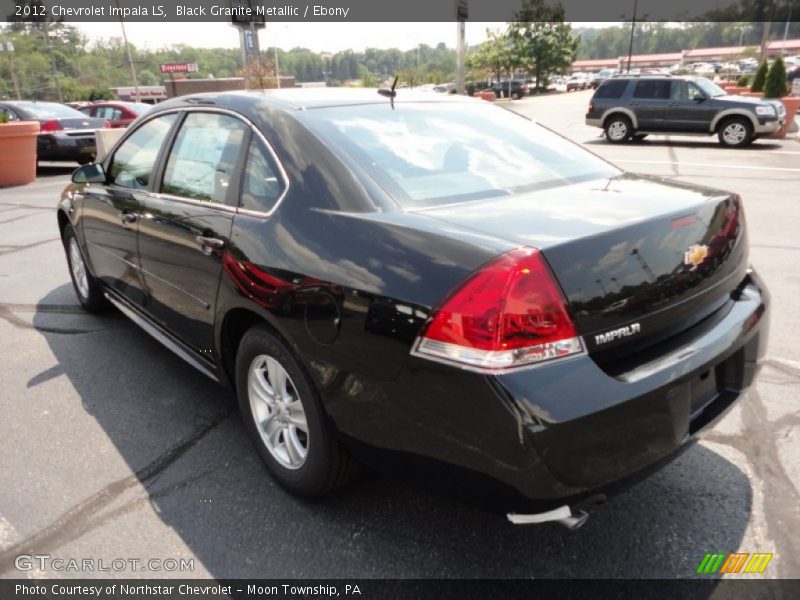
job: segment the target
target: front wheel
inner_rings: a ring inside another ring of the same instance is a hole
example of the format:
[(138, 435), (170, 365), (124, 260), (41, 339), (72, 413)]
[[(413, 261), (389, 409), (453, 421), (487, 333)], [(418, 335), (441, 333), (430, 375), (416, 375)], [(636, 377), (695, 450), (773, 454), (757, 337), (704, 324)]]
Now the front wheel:
[(109, 305), (105, 298), (102, 287), (95, 277), (90, 273), (84, 258), (72, 225), (67, 225), (64, 231), (62, 240), (64, 244), (69, 269), (73, 287), (80, 303), (89, 312), (99, 312)]
[(356, 471), (352, 460), (336, 438), (333, 426), (324, 411), (313, 383), (284, 343), (264, 326), (255, 326), (245, 334), (239, 347), (236, 362), (236, 383), (239, 405), (247, 429), (263, 462), (281, 485), (294, 494), (303, 497), (314, 497), (323, 495), (346, 483)]
[(611, 143), (617, 144), (627, 142), (630, 138), (632, 134), (632, 125), (630, 119), (624, 116), (613, 116), (609, 118), (604, 127), (607, 140)]
[(720, 127), (718, 131), (718, 136), (720, 144), (727, 147), (741, 147), (750, 143), (753, 138), (753, 128), (748, 119), (737, 117), (725, 121)]

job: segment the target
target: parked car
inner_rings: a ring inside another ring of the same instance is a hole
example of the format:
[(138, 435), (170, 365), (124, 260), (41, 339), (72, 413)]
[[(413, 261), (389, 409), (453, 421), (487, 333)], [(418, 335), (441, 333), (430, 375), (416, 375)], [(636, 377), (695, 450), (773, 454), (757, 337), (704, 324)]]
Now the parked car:
[(82, 164), (91, 163), (96, 152), (95, 130), (110, 126), (104, 119), (91, 118), (72, 108), (59, 103), (28, 101), (1, 101), (0, 108), (10, 121), (23, 120), (40, 122), (40, 132), (37, 143), (37, 160), (62, 161), (75, 161)]
[(618, 73), (617, 69), (603, 69), (596, 74), (591, 81), (591, 87), (596, 89), (602, 82), (609, 78), (614, 76)]
[(200, 372), (235, 389), (247, 432), (274, 478), (294, 494), (317, 497), (349, 480), (354, 460), (458, 491), (474, 489), (510, 511), (512, 522), (558, 521), (574, 526), (586, 519), (583, 510), (632, 477), (657, 469), (736, 403), (751, 383), (766, 346), (770, 303), (766, 288), (750, 266), (741, 200), (736, 194), (624, 172), (526, 118), (472, 98), (400, 91), (387, 99), (371, 90), (328, 90), (188, 95), (163, 102), (131, 127), (103, 163), (79, 168), (58, 202), (58, 222), (76, 295), (89, 312), (113, 305)]
[(582, 90), (587, 89), (588, 85), (589, 85), (587, 75), (583, 73), (575, 73), (570, 76), (567, 80), (566, 84), (566, 88), (567, 92), (575, 90)]
[(595, 92), (586, 115), (586, 124), (603, 128), (609, 143), (621, 143), (643, 138), (650, 134), (679, 134), (718, 135), (721, 145), (733, 147), (745, 146), (760, 136), (776, 132), (785, 122), (785, 109), (782, 103), (728, 94), (714, 83), (704, 77), (643, 76), (639, 77), (620, 77), (608, 80)]
[(92, 117), (104, 119), (109, 122), (112, 128), (128, 127), (135, 119), (151, 110), (153, 106), (145, 103), (125, 102), (119, 102), (97, 102), (79, 108), (80, 112)]
[(525, 82), (517, 80), (505, 80), (496, 83), (489, 89), (494, 92), (497, 98), (508, 98), (509, 96), (513, 99), (519, 99), (525, 96), (527, 91)]

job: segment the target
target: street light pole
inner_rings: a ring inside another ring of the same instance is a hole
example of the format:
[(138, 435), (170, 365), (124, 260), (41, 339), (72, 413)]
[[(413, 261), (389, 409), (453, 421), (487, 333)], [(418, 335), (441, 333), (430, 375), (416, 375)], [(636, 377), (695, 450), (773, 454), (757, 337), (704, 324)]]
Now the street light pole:
[(279, 71), (278, 57), (277, 46), (274, 46), (274, 51), (275, 73), (277, 85), (277, 88), (280, 89), (281, 87)]
[(0, 42), (0, 50), (6, 49), (8, 59), (9, 69), (17, 100), (22, 100), (18, 79), (15, 71), (13, 57), (14, 47), (12, 42)]
[(634, 35), (636, 20), (636, 16), (638, 8), (638, 0), (634, 0), (634, 7), (631, 25), (631, 32), (630, 36), (629, 49), (626, 72), (629, 74), (631, 66), (632, 52), (634, 40)]

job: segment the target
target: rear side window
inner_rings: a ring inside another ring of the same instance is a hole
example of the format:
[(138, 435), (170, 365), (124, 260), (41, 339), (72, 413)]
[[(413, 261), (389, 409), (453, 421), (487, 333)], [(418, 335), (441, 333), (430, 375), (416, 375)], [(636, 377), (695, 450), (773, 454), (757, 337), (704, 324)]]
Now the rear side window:
[(163, 181), (162, 192), (201, 201), (225, 204), (238, 157), (241, 151), (247, 127), (242, 121), (229, 116), (209, 113), (193, 113), (188, 115), (182, 125), (170, 153)]
[(281, 196), (285, 187), (279, 171), (272, 157), (260, 140), (254, 138), (251, 143), (245, 173), (240, 203), (240, 208), (266, 213), (272, 210)]
[(608, 99), (620, 98), (623, 95), (628, 84), (628, 80), (622, 80), (610, 79), (602, 83), (595, 93), (595, 98)]
[(663, 80), (642, 80), (637, 82), (633, 94), (635, 98), (650, 99), (667, 99), (670, 95), (670, 81), (665, 79)]
[(114, 155), (111, 166), (109, 170), (111, 182), (122, 187), (137, 189), (146, 189), (149, 184), (160, 149), (170, 129), (176, 118), (176, 114), (169, 114), (154, 119), (141, 126), (129, 137), (122, 144)]

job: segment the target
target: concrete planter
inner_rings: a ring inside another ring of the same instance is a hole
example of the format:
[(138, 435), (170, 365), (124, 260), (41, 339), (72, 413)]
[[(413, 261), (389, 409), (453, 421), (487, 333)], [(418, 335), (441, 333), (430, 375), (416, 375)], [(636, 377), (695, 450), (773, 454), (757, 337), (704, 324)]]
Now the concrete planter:
[(102, 162), (105, 158), (110, 150), (126, 131), (124, 128), (117, 128), (113, 129), (103, 129), (97, 130), (95, 135), (96, 139), (96, 147), (97, 147), (95, 160), (96, 164)]
[(490, 91), (481, 91), (476, 93), (476, 97), (477, 96), (484, 100), (492, 102), (495, 101), (496, 97), (494, 92)]
[(19, 122), (0, 124), (0, 186), (22, 185), (32, 182), (36, 179), (37, 155), (37, 137), (40, 130), (40, 123), (24, 121)]
[(746, 91), (739, 94), (746, 97), (764, 98), (763, 97), (763, 92), (756, 92)]
[(735, 84), (724, 88), (729, 94), (740, 95), (745, 92), (749, 92), (749, 87), (745, 86), (739, 86)]

